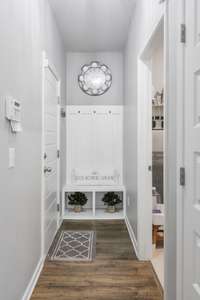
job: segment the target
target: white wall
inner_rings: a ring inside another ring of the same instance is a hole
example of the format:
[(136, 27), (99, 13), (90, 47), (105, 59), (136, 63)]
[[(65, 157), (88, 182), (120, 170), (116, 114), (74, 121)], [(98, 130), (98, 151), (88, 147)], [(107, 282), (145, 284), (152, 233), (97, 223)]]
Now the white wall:
[(163, 43), (159, 43), (159, 47), (153, 52), (152, 59), (152, 81), (153, 87), (155, 92), (161, 92), (164, 87), (164, 75), (163, 77), (164, 71), (164, 59), (163, 55), (164, 55)]
[[(124, 99), (123, 90), (123, 54), (119, 52), (109, 52), (87, 53), (80, 52), (78, 53), (67, 53), (67, 69), (66, 73), (67, 83), (67, 104), (70, 105), (119, 105), (123, 104), (123, 97)], [(84, 64), (87, 64), (94, 60), (96, 60), (106, 64), (111, 69), (112, 73), (113, 80), (111, 88), (102, 96), (91, 96), (87, 95), (79, 88), (78, 81), (78, 75), (80, 74), (81, 68)]]
[[(164, 2), (159, 4), (159, 1), (151, 0), (136, 1), (135, 11), (130, 29), (129, 36), (125, 52), (125, 104), (124, 111), (125, 111), (124, 122), (124, 175), (127, 191), (127, 195), (130, 199), (130, 206), (127, 202), (127, 212), (128, 218), (137, 239), (137, 226), (138, 224), (137, 213), (137, 159), (138, 155), (137, 150), (137, 67), (138, 57), (145, 45), (150, 33), (159, 19), (163, 11)], [(170, 178), (171, 189), (170, 196), (173, 196), (167, 200), (174, 201), (174, 205), (170, 204), (171, 220), (168, 230), (168, 244), (166, 250), (166, 255), (167, 263), (166, 270), (168, 271), (168, 275), (166, 279), (167, 284), (165, 287), (165, 291), (168, 296), (167, 300), (176, 299), (176, 248), (175, 231), (176, 233), (175, 202), (174, 195), (176, 179), (174, 175), (175, 170), (171, 179)], [(171, 141), (174, 145), (175, 132)], [(171, 183), (173, 179), (175, 183)], [(170, 116), (170, 119), (175, 117)], [(176, 159), (174, 154), (174, 160)]]
[[(42, 50), (45, 49), (50, 59), (55, 65), (62, 80), (62, 98), (64, 103), (65, 95), (65, 53), (50, 9), (46, 0), (8, 0), (0, 2), (0, 17), (1, 21), (0, 34), (1, 53), (0, 58), (0, 154), (0, 189), (1, 193), (0, 210), (0, 254), (1, 258), (0, 277), (0, 299), (7, 300), (20, 300), (38, 263), (41, 253), (41, 180), (40, 176), (41, 168), (41, 108)], [(16, 135), (11, 133), (9, 126), (4, 117), (4, 95), (11, 95), (22, 101), (22, 116), (23, 132)], [(8, 147), (16, 147), (16, 168), (8, 169)]]

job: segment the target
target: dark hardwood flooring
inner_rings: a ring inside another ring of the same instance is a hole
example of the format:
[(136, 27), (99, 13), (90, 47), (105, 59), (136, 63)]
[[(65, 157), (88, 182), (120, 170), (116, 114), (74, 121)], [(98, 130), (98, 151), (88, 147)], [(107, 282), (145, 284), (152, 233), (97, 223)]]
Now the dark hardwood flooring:
[(60, 229), (69, 230), (96, 230), (96, 258), (91, 262), (64, 262), (50, 261), (46, 260), (44, 267), (32, 296), (30, 300), (123, 300), (163, 300), (162, 290), (159, 284), (150, 262), (142, 262), (137, 260), (124, 221), (64, 221)]

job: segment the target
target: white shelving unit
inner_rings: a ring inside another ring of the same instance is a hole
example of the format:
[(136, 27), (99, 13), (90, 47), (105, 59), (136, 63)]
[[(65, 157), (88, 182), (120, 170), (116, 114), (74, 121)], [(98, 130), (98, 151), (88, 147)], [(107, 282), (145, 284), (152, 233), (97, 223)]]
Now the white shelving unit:
[[(62, 215), (63, 219), (85, 220), (98, 219), (125, 219), (126, 203), (126, 194), (124, 186), (66, 186), (63, 188), (62, 207)], [(67, 195), (74, 192), (82, 192), (87, 193), (90, 199), (85, 207), (84, 207), (82, 212), (78, 213), (74, 212), (72, 207), (68, 207), (67, 202)], [(103, 194), (107, 192), (116, 192), (120, 194), (123, 201), (121, 207), (114, 213), (106, 212), (106, 208), (100, 200)]]

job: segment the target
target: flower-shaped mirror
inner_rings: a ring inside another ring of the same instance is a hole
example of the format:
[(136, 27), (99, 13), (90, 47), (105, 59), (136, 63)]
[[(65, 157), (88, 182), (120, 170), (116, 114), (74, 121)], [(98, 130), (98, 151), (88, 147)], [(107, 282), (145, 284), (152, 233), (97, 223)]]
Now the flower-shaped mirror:
[(81, 73), (78, 77), (78, 80), (80, 88), (87, 94), (93, 96), (99, 96), (105, 93), (111, 87), (112, 81), (112, 75), (110, 70), (105, 64), (101, 64), (100, 62), (96, 61), (92, 62), (88, 65), (84, 65), (81, 69)]

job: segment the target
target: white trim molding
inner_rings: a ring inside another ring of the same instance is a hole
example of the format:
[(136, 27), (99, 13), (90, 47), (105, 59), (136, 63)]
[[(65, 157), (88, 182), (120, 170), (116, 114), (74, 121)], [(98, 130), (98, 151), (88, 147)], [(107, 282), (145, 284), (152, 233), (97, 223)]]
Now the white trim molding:
[[(57, 107), (57, 150), (61, 151), (60, 150), (60, 105), (61, 85), (61, 81), (59, 75), (56, 70), (55, 66), (50, 62), (45, 51), (42, 51), (42, 108), (41, 106), (42, 112), (42, 123), (41, 144), (41, 225), (42, 223), (41, 230), (41, 253), (42, 257), (46, 255), (45, 250), (44, 243), (45, 239), (44, 226), (44, 199), (45, 195), (44, 186), (44, 151), (45, 153), (44, 144), (45, 138), (44, 134), (45, 120), (44, 116), (45, 108), (45, 70), (48, 68), (57, 80), (57, 96), (58, 100)], [(60, 204), (60, 196), (61, 192), (60, 185), (60, 157), (58, 157), (57, 166), (57, 175), (58, 179), (57, 188), (57, 204), (61, 205)], [(57, 219), (57, 229), (58, 229), (61, 222), (60, 218), (61, 218), (60, 212), (58, 212)]]
[(152, 59), (152, 54), (155, 48), (158, 44), (160, 35), (165, 28), (165, 12), (163, 11), (154, 27), (152, 29), (148, 37), (145, 41), (144, 46), (138, 56), (138, 95), (137, 93), (138, 101), (137, 113), (138, 117), (137, 126), (138, 133), (137, 146), (138, 154), (137, 159), (138, 163), (137, 174), (137, 207), (138, 225), (137, 229), (138, 245), (138, 249), (139, 255), (142, 260), (150, 260), (152, 257), (152, 173), (149, 169), (152, 165), (152, 104), (150, 100), (152, 95), (152, 71), (151, 67)]
[[(167, 1), (167, 18), (166, 22), (167, 40), (167, 58), (166, 69), (167, 83), (165, 97), (168, 102), (168, 108), (166, 121), (168, 125), (167, 140), (166, 157), (168, 158), (166, 172), (165, 176), (166, 180), (166, 194), (165, 196), (168, 200), (165, 206), (166, 216), (168, 221), (165, 225), (169, 228), (165, 237), (165, 259), (166, 263), (165, 270), (165, 286), (166, 300), (170, 299), (183, 300), (183, 212), (184, 203), (183, 198), (183, 188), (179, 183), (179, 177), (180, 167), (184, 166), (184, 133), (183, 131), (184, 125), (184, 58), (185, 44), (180, 42), (180, 25), (185, 23), (185, 0), (178, 0), (176, 1)], [(175, 167), (170, 168), (171, 164)]]
[(127, 228), (131, 241), (132, 242), (135, 253), (138, 259), (140, 260), (138, 249), (138, 245), (137, 240), (135, 236), (134, 232), (127, 216), (125, 216), (125, 221)]
[(22, 298), (22, 300), (28, 300), (30, 299), (37, 282), (43, 268), (44, 264), (44, 258), (41, 258), (37, 265), (35, 270), (26, 289), (24, 294)]

